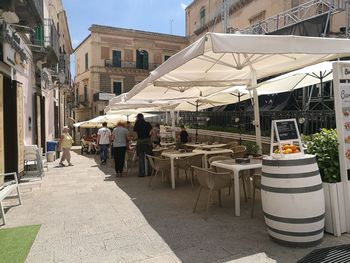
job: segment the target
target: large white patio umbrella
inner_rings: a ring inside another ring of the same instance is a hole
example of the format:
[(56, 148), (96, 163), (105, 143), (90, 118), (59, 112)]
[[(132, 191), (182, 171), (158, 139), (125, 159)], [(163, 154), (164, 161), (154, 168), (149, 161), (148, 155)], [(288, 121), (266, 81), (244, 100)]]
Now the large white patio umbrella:
[(301, 69), (284, 74), (266, 81), (259, 84), (257, 88), (258, 93), (269, 94), (273, 94), (277, 93), (288, 92), (301, 88), (317, 84), (321, 84), (325, 82), (333, 80), (333, 62), (324, 62), (313, 65), (305, 67)]
[[(84, 122), (84, 123), (79, 126), (81, 128), (98, 128), (102, 127), (102, 123), (105, 122), (107, 123), (107, 127), (110, 128), (114, 128), (120, 120), (121, 121), (129, 121), (133, 122), (136, 120), (136, 116), (137, 114), (126, 115), (122, 114), (106, 114), (108, 115), (103, 115)], [(152, 117), (156, 116), (157, 115), (147, 113), (143, 113), (145, 118)]]
[(179, 99), (185, 97), (197, 97), (201, 94), (206, 96), (235, 85), (246, 85), (253, 88), (256, 136), (257, 144), (261, 147), (261, 138), (259, 108), (256, 87), (259, 79), (265, 78), (298, 69), (309, 65), (350, 55), (350, 41), (345, 39), (338, 39), (294, 36), (268, 35), (251, 35), (208, 33), (192, 44), (171, 57), (151, 73), (149, 77), (134, 87), (127, 95), (127, 99)]

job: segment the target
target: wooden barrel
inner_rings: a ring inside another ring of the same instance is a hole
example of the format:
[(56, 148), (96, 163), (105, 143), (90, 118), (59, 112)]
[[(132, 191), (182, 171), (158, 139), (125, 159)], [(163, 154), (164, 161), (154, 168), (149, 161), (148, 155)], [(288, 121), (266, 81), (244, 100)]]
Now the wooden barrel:
[(307, 155), (297, 159), (264, 159), (262, 169), (261, 189), (262, 203), (267, 230), (271, 238), (276, 241), (285, 245), (294, 246), (312, 246), (321, 242), (324, 232), (325, 204), (323, 188), (316, 159), (314, 155)]

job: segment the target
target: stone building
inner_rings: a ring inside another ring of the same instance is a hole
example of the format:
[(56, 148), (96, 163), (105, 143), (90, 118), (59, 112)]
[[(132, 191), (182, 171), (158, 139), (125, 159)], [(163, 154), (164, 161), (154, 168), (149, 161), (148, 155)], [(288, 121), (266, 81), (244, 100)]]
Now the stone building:
[[(194, 0), (186, 7), (186, 34), (192, 43), (193, 42), (207, 32), (224, 32), (224, 27), (229, 32), (236, 32), (258, 34), (290, 34), (312, 36), (344, 36), (347, 25), (346, 16), (346, 5), (344, 0), (285, 0), (215, 0)], [(225, 11), (228, 19), (226, 28), (224, 26), (224, 17)], [(226, 2), (226, 7), (223, 12), (223, 3)]]
[(0, 172), (15, 172), (22, 173), (24, 168), (23, 154), (25, 145), (37, 145), (45, 151), (46, 141), (58, 138), (64, 119), (59, 117), (64, 115), (64, 101), (60, 106), (60, 98), (59, 94), (63, 94), (64, 88), (69, 89), (70, 78), (69, 69), (70, 62), (69, 57), (72, 51), (67, 19), (61, 0), (28, 0), (24, 1), (10, 0), (0, 1), (0, 125)]
[(115, 96), (128, 91), (136, 84), (140, 82), (148, 76), (150, 72), (156, 68), (171, 56), (188, 45), (187, 38), (179, 36), (112, 27), (108, 26), (92, 25), (89, 29), (91, 33), (74, 51), (75, 59), (75, 80), (74, 78), (76, 106), (74, 119), (77, 121), (83, 121), (102, 114), (104, 109), (107, 104), (109, 99)]

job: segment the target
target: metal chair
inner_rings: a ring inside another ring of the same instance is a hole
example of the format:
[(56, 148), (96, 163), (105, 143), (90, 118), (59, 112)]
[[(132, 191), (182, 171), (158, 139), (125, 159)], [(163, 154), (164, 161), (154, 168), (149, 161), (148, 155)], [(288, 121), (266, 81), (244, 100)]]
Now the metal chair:
[(41, 177), (41, 180), (44, 173), (44, 168), (45, 166), (48, 170), (47, 162), (46, 158), (43, 159), (36, 145), (28, 145), (24, 147), (24, 163), (25, 169), (27, 166), (27, 170), (25, 171), (25, 175), (28, 176), (28, 170), (29, 166), (35, 165), (37, 174)]
[(194, 205), (193, 209), (193, 213), (195, 213), (202, 189), (208, 189), (209, 191), (206, 208), (206, 218), (208, 213), (210, 203), (213, 191), (218, 191), (218, 196), (219, 206), (222, 207), (221, 198), (221, 190), (225, 188), (229, 188), (231, 184), (231, 172), (221, 172), (219, 173), (210, 168), (206, 169), (194, 166), (192, 168), (197, 177), (200, 187)]

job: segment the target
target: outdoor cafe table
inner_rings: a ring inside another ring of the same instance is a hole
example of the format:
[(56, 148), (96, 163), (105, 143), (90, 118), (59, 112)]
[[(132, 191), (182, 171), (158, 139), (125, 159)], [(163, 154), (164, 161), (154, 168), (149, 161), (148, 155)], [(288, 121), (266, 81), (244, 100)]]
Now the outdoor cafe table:
[(175, 189), (175, 169), (174, 160), (177, 158), (189, 157), (197, 155), (203, 155), (203, 158), (202, 163), (204, 163), (204, 167), (207, 167), (208, 157), (211, 157), (209, 156), (215, 154), (228, 153), (232, 153), (232, 150), (226, 149), (222, 149), (218, 150), (210, 151), (199, 150), (195, 150), (192, 152), (180, 152), (175, 150), (173, 151), (162, 152), (161, 155), (165, 157), (168, 157), (170, 160), (171, 168), (170, 166), (171, 172), (171, 177), (172, 189)]
[(160, 142), (160, 145), (163, 147), (167, 147), (177, 144), (174, 142)]
[(186, 143), (185, 146), (194, 148), (203, 149), (204, 149), (221, 148), (226, 146), (228, 144), (200, 144), (190, 143)]
[(220, 149), (210, 150), (194, 149), (193, 152), (204, 154), (202, 163), (204, 168), (208, 168), (208, 160), (212, 155), (216, 155), (223, 154), (233, 153), (233, 151), (229, 149)]
[(250, 159), (250, 163), (239, 164), (234, 161), (236, 160), (231, 160), (215, 161), (211, 163), (211, 166), (213, 166), (233, 171), (232, 175), (234, 182), (235, 205), (235, 214), (236, 216), (240, 216), (240, 198), (239, 177), (239, 173), (240, 171), (256, 169), (262, 168), (262, 161), (257, 159)]

